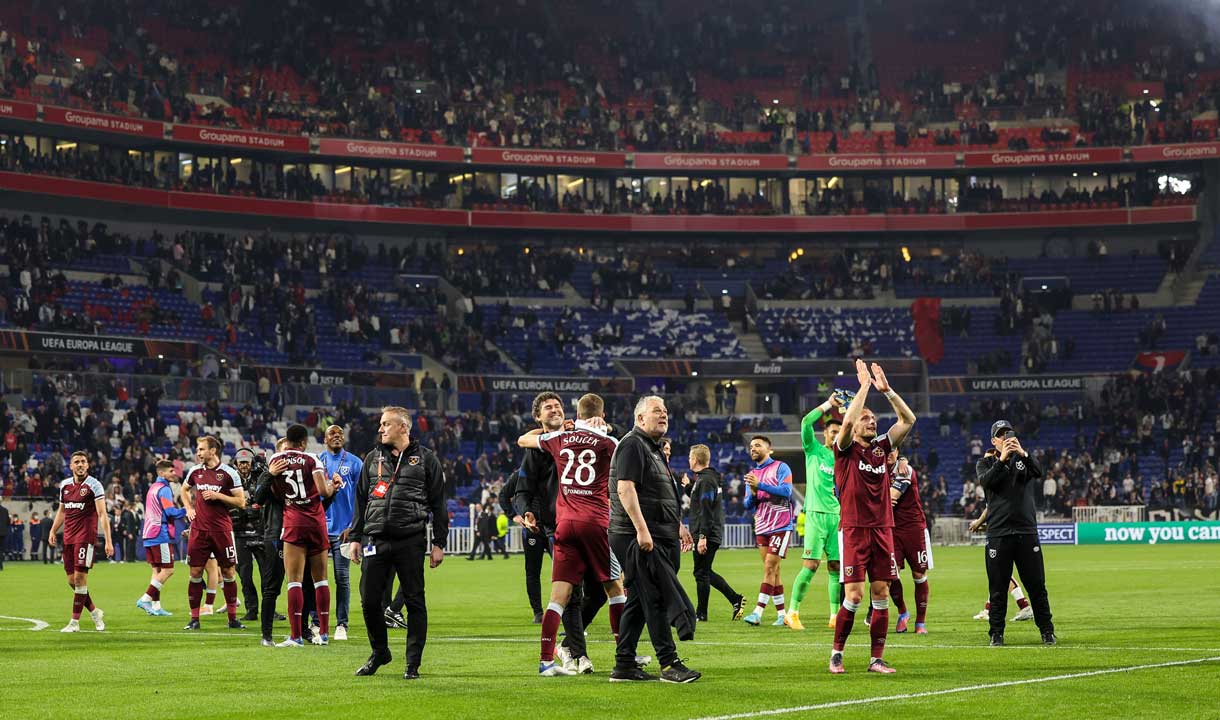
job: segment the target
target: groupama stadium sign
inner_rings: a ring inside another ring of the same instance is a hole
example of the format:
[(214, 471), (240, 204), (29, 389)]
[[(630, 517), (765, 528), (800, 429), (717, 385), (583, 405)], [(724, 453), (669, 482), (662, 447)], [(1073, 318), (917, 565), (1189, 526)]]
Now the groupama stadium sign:
[(189, 125), (12, 100), (0, 100), (0, 122), (45, 123), (87, 131), (222, 148), (237, 153), (264, 151), (305, 155), (483, 166), (621, 170), (654, 170), (680, 173), (754, 171), (827, 171), (860, 172), (978, 168), (1064, 167), (1115, 164), (1128, 161), (1140, 163), (1186, 161), (1220, 158), (1220, 142), (1210, 142), (1131, 147), (1073, 147), (1029, 151), (935, 152), (910, 152), (802, 155), (735, 153), (630, 153), (541, 148), (461, 147), (420, 143), (377, 141), (265, 132), (233, 128)]

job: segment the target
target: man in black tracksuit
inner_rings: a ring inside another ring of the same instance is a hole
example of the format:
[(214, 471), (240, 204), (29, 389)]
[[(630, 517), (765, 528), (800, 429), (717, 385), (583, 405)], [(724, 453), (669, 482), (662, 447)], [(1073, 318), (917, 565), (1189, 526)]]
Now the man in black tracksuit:
[[(424, 557), (428, 555), (430, 567), (435, 568), (442, 564), (448, 533), (448, 516), (445, 504), (445, 478), (440, 462), (434, 454), (410, 436), (410, 415), (404, 408), (386, 407), (381, 414), (378, 445), (365, 456), (363, 469), (357, 485), (349, 548), (353, 563), (363, 563), (361, 586), (362, 609), (372, 653), (356, 674), (362, 676), (372, 675), (391, 660), (384, 618), (383, 597), (385, 586), (397, 574), (405, 599), (407, 627), (405, 680), (417, 680), (427, 633), (428, 619), (424, 588)], [(428, 537), (429, 522), (432, 532), (430, 543)]]
[[(267, 471), (265, 459), (256, 455), (255, 459), (256, 467), (252, 469), (252, 476), (257, 472), (258, 482), (250, 506), (258, 510), (263, 533), (259, 563), (262, 596), (261, 619), (262, 646), (275, 646), (273, 638), (273, 625), (276, 620), (285, 620), (284, 616), (278, 615), (275, 610), (277, 601), (282, 589), (285, 574), (282, 549), (279, 542), (282, 528), (283, 503), (272, 491), (273, 476)], [(307, 572), (306, 581), (313, 582)], [(248, 606), (249, 613), (254, 606)]]
[(991, 432), (993, 448), (976, 464), (976, 476), (985, 493), (988, 506), (986, 564), (990, 594), (990, 637), (992, 646), (1003, 646), (1008, 591), (1014, 564), (1027, 593), (1044, 644), (1054, 645), (1056, 640), (1045, 580), (1044, 564), (1037, 529), (1035, 499), (1041, 488), (1041, 469), (1021, 446), (1011, 425), (1001, 419), (992, 425)]
[(732, 605), (735, 619), (743, 605), (743, 597), (713, 570), (715, 555), (722, 542), (724, 511), (721, 475), (709, 466), (711, 450), (705, 445), (695, 445), (690, 448), (688, 460), (694, 478), (689, 489), (690, 498), (689, 525), (690, 533), (696, 544), (693, 559), (694, 568), (693, 573), (697, 587), (697, 619), (706, 623), (710, 590), (714, 586)]

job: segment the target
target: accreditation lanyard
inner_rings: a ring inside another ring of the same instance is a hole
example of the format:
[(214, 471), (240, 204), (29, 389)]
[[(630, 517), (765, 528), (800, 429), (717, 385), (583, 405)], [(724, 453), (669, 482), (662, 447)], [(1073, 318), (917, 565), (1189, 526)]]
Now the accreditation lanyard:
[[(390, 484), (384, 479), (383, 470), (383, 466), (384, 452), (378, 456), (378, 480), (377, 484), (372, 491), (373, 496), (379, 498), (384, 497)], [(401, 464), (402, 458), (404, 453), (400, 453), (397, 460), (391, 481), (395, 479)]]

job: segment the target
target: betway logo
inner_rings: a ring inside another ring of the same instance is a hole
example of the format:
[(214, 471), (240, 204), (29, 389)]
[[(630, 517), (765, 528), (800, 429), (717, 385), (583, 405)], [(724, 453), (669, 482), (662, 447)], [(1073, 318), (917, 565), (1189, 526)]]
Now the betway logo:
[(82, 510), (87, 507), (85, 503), (81, 502), (67, 502), (62, 504), (64, 508), (70, 510)]
[(859, 470), (876, 474), (884, 474), (885, 470), (885, 466), (883, 465), (875, 466), (867, 464), (862, 460), (857, 462)]
[(224, 488), (220, 485), (204, 484), (198, 484), (195, 488), (199, 491), (204, 491), (223, 492)]

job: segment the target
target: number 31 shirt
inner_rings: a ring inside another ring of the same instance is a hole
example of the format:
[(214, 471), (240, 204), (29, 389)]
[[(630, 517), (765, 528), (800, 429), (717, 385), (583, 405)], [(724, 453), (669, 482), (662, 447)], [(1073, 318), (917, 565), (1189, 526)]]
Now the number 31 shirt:
[(593, 524), (608, 531), (610, 510), (609, 487), (610, 464), (617, 442), (607, 434), (578, 422), (576, 429), (543, 434), (539, 438), (540, 447), (555, 459), (559, 488), (556, 501), (556, 523), (577, 522)]
[(269, 461), (270, 465), (278, 459), (287, 462), (287, 468), (273, 480), (272, 490), (284, 503), (283, 527), (310, 527), (319, 522), (325, 525), (325, 514), (313, 472), (320, 469), (316, 457), (305, 452), (296, 450), (286, 450), (272, 456)]

